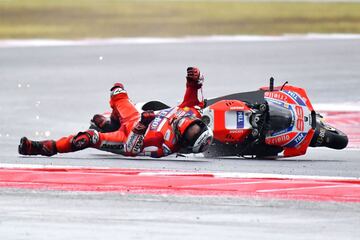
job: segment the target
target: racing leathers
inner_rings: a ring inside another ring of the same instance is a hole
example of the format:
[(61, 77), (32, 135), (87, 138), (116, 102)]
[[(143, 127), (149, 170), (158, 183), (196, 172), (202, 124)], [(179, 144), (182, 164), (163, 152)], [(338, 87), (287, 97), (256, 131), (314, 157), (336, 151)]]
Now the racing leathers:
[[(110, 132), (99, 132), (95, 130), (89, 130), (65, 137), (46, 145), (56, 147), (51, 151), (46, 151), (47, 156), (59, 153), (73, 152), (90, 147), (119, 154), (126, 156), (147, 156), (159, 158), (177, 152), (181, 149), (181, 138), (177, 132), (174, 124), (180, 119), (185, 116), (201, 117), (199, 110), (203, 107), (203, 103), (198, 100), (198, 91), (202, 86), (202, 81), (198, 68), (188, 68), (186, 90), (184, 98), (181, 104), (176, 107), (163, 110), (156, 115), (152, 112), (143, 112), (141, 115), (130, 100), (127, 93), (122, 84), (117, 83), (111, 88), (110, 105), (112, 109), (111, 119), (120, 125), (118, 130)], [(19, 147), (19, 153), (32, 156), (31, 151), (21, 150), (21, 143)], [(38, 154), (46, 155), (39, 151), (34, 151)]]

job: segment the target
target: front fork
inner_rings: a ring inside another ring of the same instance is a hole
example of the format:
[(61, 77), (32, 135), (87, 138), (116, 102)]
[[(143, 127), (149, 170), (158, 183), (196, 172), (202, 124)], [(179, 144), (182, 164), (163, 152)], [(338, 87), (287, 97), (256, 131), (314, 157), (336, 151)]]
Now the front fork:
[[(323, 120), (324, 119), (322, 115), (313, 111), (315, 114), (312, 113), (312, 126), (315, 131), (314, 135), (311, 141), (309, 146), (312, 147), (318, 147), (325, 146), (325, 142), (326, 130)], [(314, 118), (313, 116), (314, 114)]]

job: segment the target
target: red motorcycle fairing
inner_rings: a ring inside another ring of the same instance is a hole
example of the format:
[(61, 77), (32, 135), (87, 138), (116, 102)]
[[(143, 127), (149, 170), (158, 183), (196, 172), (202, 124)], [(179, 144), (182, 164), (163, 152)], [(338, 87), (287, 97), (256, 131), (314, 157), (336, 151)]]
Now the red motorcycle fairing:
[(249, 120), (251, 114), (251, 110), (244, 102), (237, 100), (221, 100), (209, 106), (208, 108), (204, 109), (202, 115), (209, 118), (209, 124), (214, 134), (214, 138), (219, 141), (225, 143), (241, 143), (251, 132), (252, 127)]
[[(299, 88), (292, 86), (285, 86), (281, 88), (275, 88), (275, 91), (269, 91), (264, 93), (265, 100), (269, 103), (269, 107), (274, 106), (274, 108), (280, 108), (291, 113), (291, 124), (285, 129), (278, 131), (269, 132), (265, 139), (265, 144), (284, 147), (284, 157), (291, 157), (305, 154), (314, 134), (312, 112), (314, 111), (310, 101), (304, 89)], [(271, 112), (270, 117), (271, 119)]]

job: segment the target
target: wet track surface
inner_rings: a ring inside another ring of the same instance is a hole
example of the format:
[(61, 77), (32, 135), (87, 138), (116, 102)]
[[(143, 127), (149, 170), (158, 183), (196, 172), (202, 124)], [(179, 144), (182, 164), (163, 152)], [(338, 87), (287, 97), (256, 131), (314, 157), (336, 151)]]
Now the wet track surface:
[(2, 218), (0, 228), (2, 239), (66, 239), (70, 238), (83, 239), (232, 239), (236, 238), (253, 239), (327, 239), (331, 240), (344, 239), (357, 239), (360, 235), (360, 230), (355, 227), (359, 220), (359, 206), (353, 204), (296, 202), (292, 201), (265, 201), (257, 199), (237, 199), (218, 197), (213, 198), (200, 197), (143, 196), (112, 194), (57, 192), (41, 192), (6, 190), (1, 190), (0, 199)]
[[(200, 157), (153, 159), (130, 159), (93, 150), (56, 156), (51, 158), (37, 157), (19, 157), (17, 153), (18, 140), (24, 135), (35, 139), (58, 138), (87, 128), (89, 120), (93, 114), (109, 110), (108, 103), (108, 90), (114, 82), (119, 81), (124, 83), (131, 97), (135, 102), (155, 99), (174, 104), (181, 98), (185, 87), (185, 68), (190, 65), (198, 65), (206, 77), (204, 93), (207, 98), (235, 92), (252, 90), (266, 84), (269, 77), (274, 76), (279, 84), (285, 81), (306, 88), (314, 103), (356, 103), (360, 101), (358, 93), (360, 89), (360, 40), (292, 40), (294, 41), (257, 42), (117, 45), (103, 46), (17, 48), (0, 48), (0, 122), (0, 163), (33, 164), (99, 167), (135, 168), (171, 170), (267, 173), (299, 175), (349, 177), (360, 177), (359, 150), (336, 151), (324, 149), (311, 149), (306, 156), (283, 160), (207, 159)], [(135, 196), (108, 194), (61, 193), (1, 189), (0, 211), (4, 217), (0, 224), (0, 234), (8, 239), (31, 239), (54, 236), (54, 240), (69, 237), (101, 239), (123, 230), (126, 238), (143, 239), (149, 236), (161, 239), (179, 239), (188, 231), (197, 233), (186, 238), (201, 239), (214, 239), (236, 237), (253, 237), (257, 239), (340, 239), (359, 239), (359, 232), (354, 226), (360, 221), (359, 204), (341, 204), (270, 201), (211, 198)], [(97, 233), (88, 226), (96, 226), (108, 235)], [(28, 226), (18, 232), (19, 224)], [(319, 232), (316, 237), (308, 232)], [(67, 221), (74, 222), (72, 227)]]

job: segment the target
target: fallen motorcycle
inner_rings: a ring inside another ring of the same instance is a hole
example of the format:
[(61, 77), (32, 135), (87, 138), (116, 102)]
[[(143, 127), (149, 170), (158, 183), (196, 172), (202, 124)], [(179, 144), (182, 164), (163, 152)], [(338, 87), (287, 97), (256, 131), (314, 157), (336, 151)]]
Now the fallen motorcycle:
[[(298, 87), (285, 84), (279, 87), (274, 87), (274, 79), (270, 78), (270, 87), (264, 87), (252, 92), (237, 93), (233, 94), (205, 100), (205, 107), (202, 111), (202, 119), (207, 125), (211, 127), (214, 133), (214, 140), (208, 151), (204, 153), (205, 157), (233, 156), (250, 157), (291, 157), (304, 155), (309, 147), (326, 147), (334, 149), (342, 149), (346, 147), (348, 143), (348, 138), (344, 133), (333, 127), (328, 125), (320, 114), (316, 113), (304, 89)], [(170, 107), (165, 104), (157, 101), (150, 101), (141, 106), (141, 110), (152, 110), (159, 111)]]
[(270, 86), (262, 88), (256, 92), (241, 93), (229, 95), (218, 98), (207, 100), (207, 106), (203, 112), (203, 119), (210, 125), (213, 130), (216, 141), (206, 154), (209, 156), (227, 156), (231, 155), (265, 157), (270, 156), (277, 156), (282, 152), (284, 157), (290, 157), (304, 155), (308, 147), (327, 147), (335, 149), (342, 149), (346, 147), (348, 142), (348, 138), (345, 134), (333, 127), (325, 123), (321, 115), (316, 113), (304, 89), (284, 84), (284, 86), (273, 88), (274, 80), (270, 78)]

